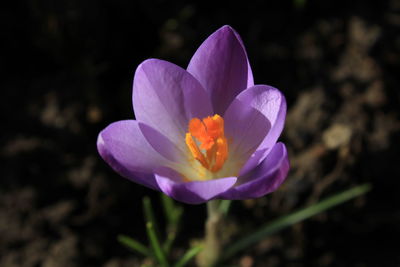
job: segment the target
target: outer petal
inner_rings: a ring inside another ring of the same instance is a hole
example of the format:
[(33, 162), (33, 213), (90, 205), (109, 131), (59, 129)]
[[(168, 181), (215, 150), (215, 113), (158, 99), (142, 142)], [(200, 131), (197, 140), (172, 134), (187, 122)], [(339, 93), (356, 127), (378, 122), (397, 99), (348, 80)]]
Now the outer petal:
[(282, 93), (277, 89), (273, 87), (265, 85), (257, 85), (243, 91), (237, 98), (243, 102), (246, 103), (264, 114), (271, 124), (271, 128), (270, 130), (261, 144), (257, 149), (256, 153), (252, 155), (240, 174), (244, 174), (259, 164), (266, 156), (277, 141), (283, 129), (286, 115), (286, 100)]
[(143, 185), (156, 189), (158, 187), (152, 174), (154, 170), (163, 164), (167, 164), (169, 162), (153, 149), (148, 143), (140, 131), (137, 121), (131, 120), (126, 120), (124, 121), (119, 121), (111, 124), (102, 131), (98, 136), (97, 145), (98, 150), (103, 159), (117, 172), (126, 178)]
[(248, 73), (247, 84), (247, 88), (252, 87), (250, 86), (254, 86), (254, 80), (252, 71), (251, 66), (248, 60)]
[(230, 188), (236, 183), (237, 179), (236, 177), (230, 177), (217, 179), (213, 180), (203, 181), (183, 182), (181, 175), (171, 169), (167, 168), (163, 168), (158, 170), (156, 174), (155, 173), (156, 180), (161, 191), (167, 195), (179, 201), (190, 204), (198, 204), (206, 202), (214, 198), (218, 195), (224, 192)]
[(244, 177), (239, 177), (238, 180), (239, 185), (232, 188), (218, 197), (218, 198), (229, 199), (244, 199), (261, 197), (276, 190), (279, 187), (286, 177), (289, 169), (289, 161), (285, 145), (282, 143), (277, 143), (262, 163), (252, 172)]
[(270, 129), (270, 124), (267, 118), (259, 111), (248, 104), (236, 98), (229, 107), (224, 115), (225, 125), (225, 135), (227, 136), (229, 144), (229, 157), (235, 157), (235, 160), (243, 161), (248, 159), (254, 152), (264, 139)]
[(249, 71), (248, 70), (248, 60), (242, 42), (238, 39), (238, 35), (230, 26), (223, 26), (206, 39), (196, 52), (192, 58), (187, 69), (203, 86), (210, 96), (215, 113), (223, 115), (228, 106), (241, 91), (247, 88)]
[[(252, 71), (251, 67), (247, 54), (244, 44), (240, 36), (235, 30), (231, 28), (235, 35), (239, 41), (242, 47), (246, 54), (248, 69), (247, 83), (247, 87), (245, 88), (250, 88), (248, 87), (254, 86), (254, 80)], [(229, 27), (228, 25), (227, 27)]]
[(198, 81), (190, 74), (185, 70), (171, 63), (165, 61), (154, 59), (144, 61), (137, 69), (134, 77), (133, 94), (133, 102), (136, 118), (140, 121), (145, 123), (158, 131), (167, 137), (174, 143), (184, 145), (184, 134), (187, 132), (188, 122), (191, 118), (196, 117), (202, 118), (213, 114), (209, 97)]

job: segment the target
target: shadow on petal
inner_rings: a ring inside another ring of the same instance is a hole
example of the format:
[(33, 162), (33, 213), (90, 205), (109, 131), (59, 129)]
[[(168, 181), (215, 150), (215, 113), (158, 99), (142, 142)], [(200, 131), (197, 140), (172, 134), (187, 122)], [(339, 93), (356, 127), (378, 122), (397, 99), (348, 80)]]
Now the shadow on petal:
[(251, 106), (247, 103), (236, 98), (231, 104), (224, 115), (225, 123), (225, 131), (227, 138), (231, 141), (229, 149), (231, 154), (241, 159), (248, 159), (256, 150), (269, 132), (271, 125), (267, 118), (259, 111)]
[(197, 80), (188, 72), (182, 68), (172, 63), (166, 61), (155, 59), (148, 59), (141, 63), (136, 70), (133, 85), (133, 104), (136, 117), (138, 121), (143, 122), (160, 132), (175, 144), (181, 144), (184, 148), (184, 135), (186, 131), (189, 120), (194, 117), (204, 117), (214, 114), (209, 97), (205, 90)]
[(268, 133), (258, 147), (256, 151), (249, 159), (246, 163), (244, 168), (241, 170), (240, 175), (245, 174), (263, 161), (277, 141), (283, 129), (286, 115), (286, 100), (282, 93), (277, 89), (273, 87), (265, 85), (257, 85), (247, 89), (237, 96), (237, 99), (259, 111), (267, 118), (271, 125), (271, 127)]
[(285, 179), (289, 170), (289, 162), (286, 148), (283, 143), (277, 143), (265, 159), (260, 165), (247, 175), (238, 178), (239, 185), (237, 185), (221, 195), (220, 198), (227, 199), (245, 199), (261, 197), (276, 190), (282, 183)]
[(182, 162), (185, 160), (184, 153), (179, 145), (177, 146), (169, 140), (166, 136), (162, 134), (158, 131), (144, 123), (140, 122), (138, 124), (141, 131), (143, 135), (146, 139), (148, 143), (152, 146), (154, 150), (167, 159), (171, 161), (178, 162)]

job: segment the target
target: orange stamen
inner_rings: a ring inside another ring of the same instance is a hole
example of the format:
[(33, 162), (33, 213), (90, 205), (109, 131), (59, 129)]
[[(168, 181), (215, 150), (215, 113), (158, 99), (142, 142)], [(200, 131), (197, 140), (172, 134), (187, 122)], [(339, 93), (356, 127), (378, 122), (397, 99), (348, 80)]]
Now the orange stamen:
[(190, 133), (187, 133), (186, 136), (185, 140), (188, 147), (194, 158), (200, 162), (205, 168), (208, 168), (208, 164), (204, 156), (201, 152), (197, 145), (193, 139)]
[[(185, 141), (193, 157), (201, 163), (203, 167), (213, 172), (219, 171), (223, 166), (228, 156), (228, 147), (227, 140), (224, 135), (224, 119), (217, 114), (211, 117), (210, 116), (202, 119), (194, 118), (189, 121), (188, 133), (186, 133)], [(198, 143), (193, 139), (195, 138)], [(197, 146), (199, 142), (200, 146)]]
[(215, 172), (222, 168), (222, 167), (224, 163), (227, 158), (228, 153), (228, 149), (227, 142), (225, 137), (221, 137), (217, 139), (217, 143), (216, 160), (214, 165), (211, 170), (214, 172)]

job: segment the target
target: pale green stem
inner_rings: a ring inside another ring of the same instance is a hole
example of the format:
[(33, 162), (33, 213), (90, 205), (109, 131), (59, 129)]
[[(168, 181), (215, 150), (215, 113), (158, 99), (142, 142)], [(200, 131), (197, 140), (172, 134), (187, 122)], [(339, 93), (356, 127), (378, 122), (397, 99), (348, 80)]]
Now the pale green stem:
[(207, 203), (208, 216), (205, 227), (205, 232), (204, 249), (199, 253), (197, 258), (197, 262), (200, 267), (211, 267), (215, 265), (220, 257), (222, 245), (221, 240), (222, 242), (222, 227), (223, 215), (219, 207), (221, 201), (217, 200), (212, 200)]

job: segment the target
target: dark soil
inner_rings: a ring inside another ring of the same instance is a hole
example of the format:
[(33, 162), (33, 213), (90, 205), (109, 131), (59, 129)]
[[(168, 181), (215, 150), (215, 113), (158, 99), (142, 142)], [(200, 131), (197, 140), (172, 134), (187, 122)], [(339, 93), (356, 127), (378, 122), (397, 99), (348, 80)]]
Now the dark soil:
[[(224, 24), (231, 24), (241, 35), (247, 48), (257, 83), (273, 85), (283, 91), (288, 101), (288, 114), (283, 139), (290, 152), (291, 172), (283, 186), (276, 192), (260, 199), (234, 202), (229, 216), (236, 236), (243, 235), (269, 220), (356, 185), (368, 182), (373, 185), (373, 192), (283, 231), (235, 256), (230, 263), (235, 266), (400, 266), (400, 156), (399, 86), (400, 82), (400, 1), (274, 1), (268, 4), (263, 1), (235, 4), (231, 1), (222, 9), (203, 2), (194, 3), (158, 1), (153, 5), (144, 1), (25, 1), (8, 2), (0, 11), (2, 46), (0, 92), (2, 127), (0, 154), (0, 267), (140, 266), (144, 258), (131, 253), (115, 240), (118, 233), (128, 234), (146, 243), (141, 204), (142, 196), (150, 195), (160, 216), (159, 194), (119, 177), (98, 156), (95, 145), (98, 132), (111, 122), (133, 117), (131, 102), (131, 84), (135, 68), (144, 59), (152, 57), (161, 58), (185, 66), (196, 49), (207, 36)], [(185, 213), (174, 253), (179, 254), (193, 240), (202, 236), (205, 206), (184, 205)]]

